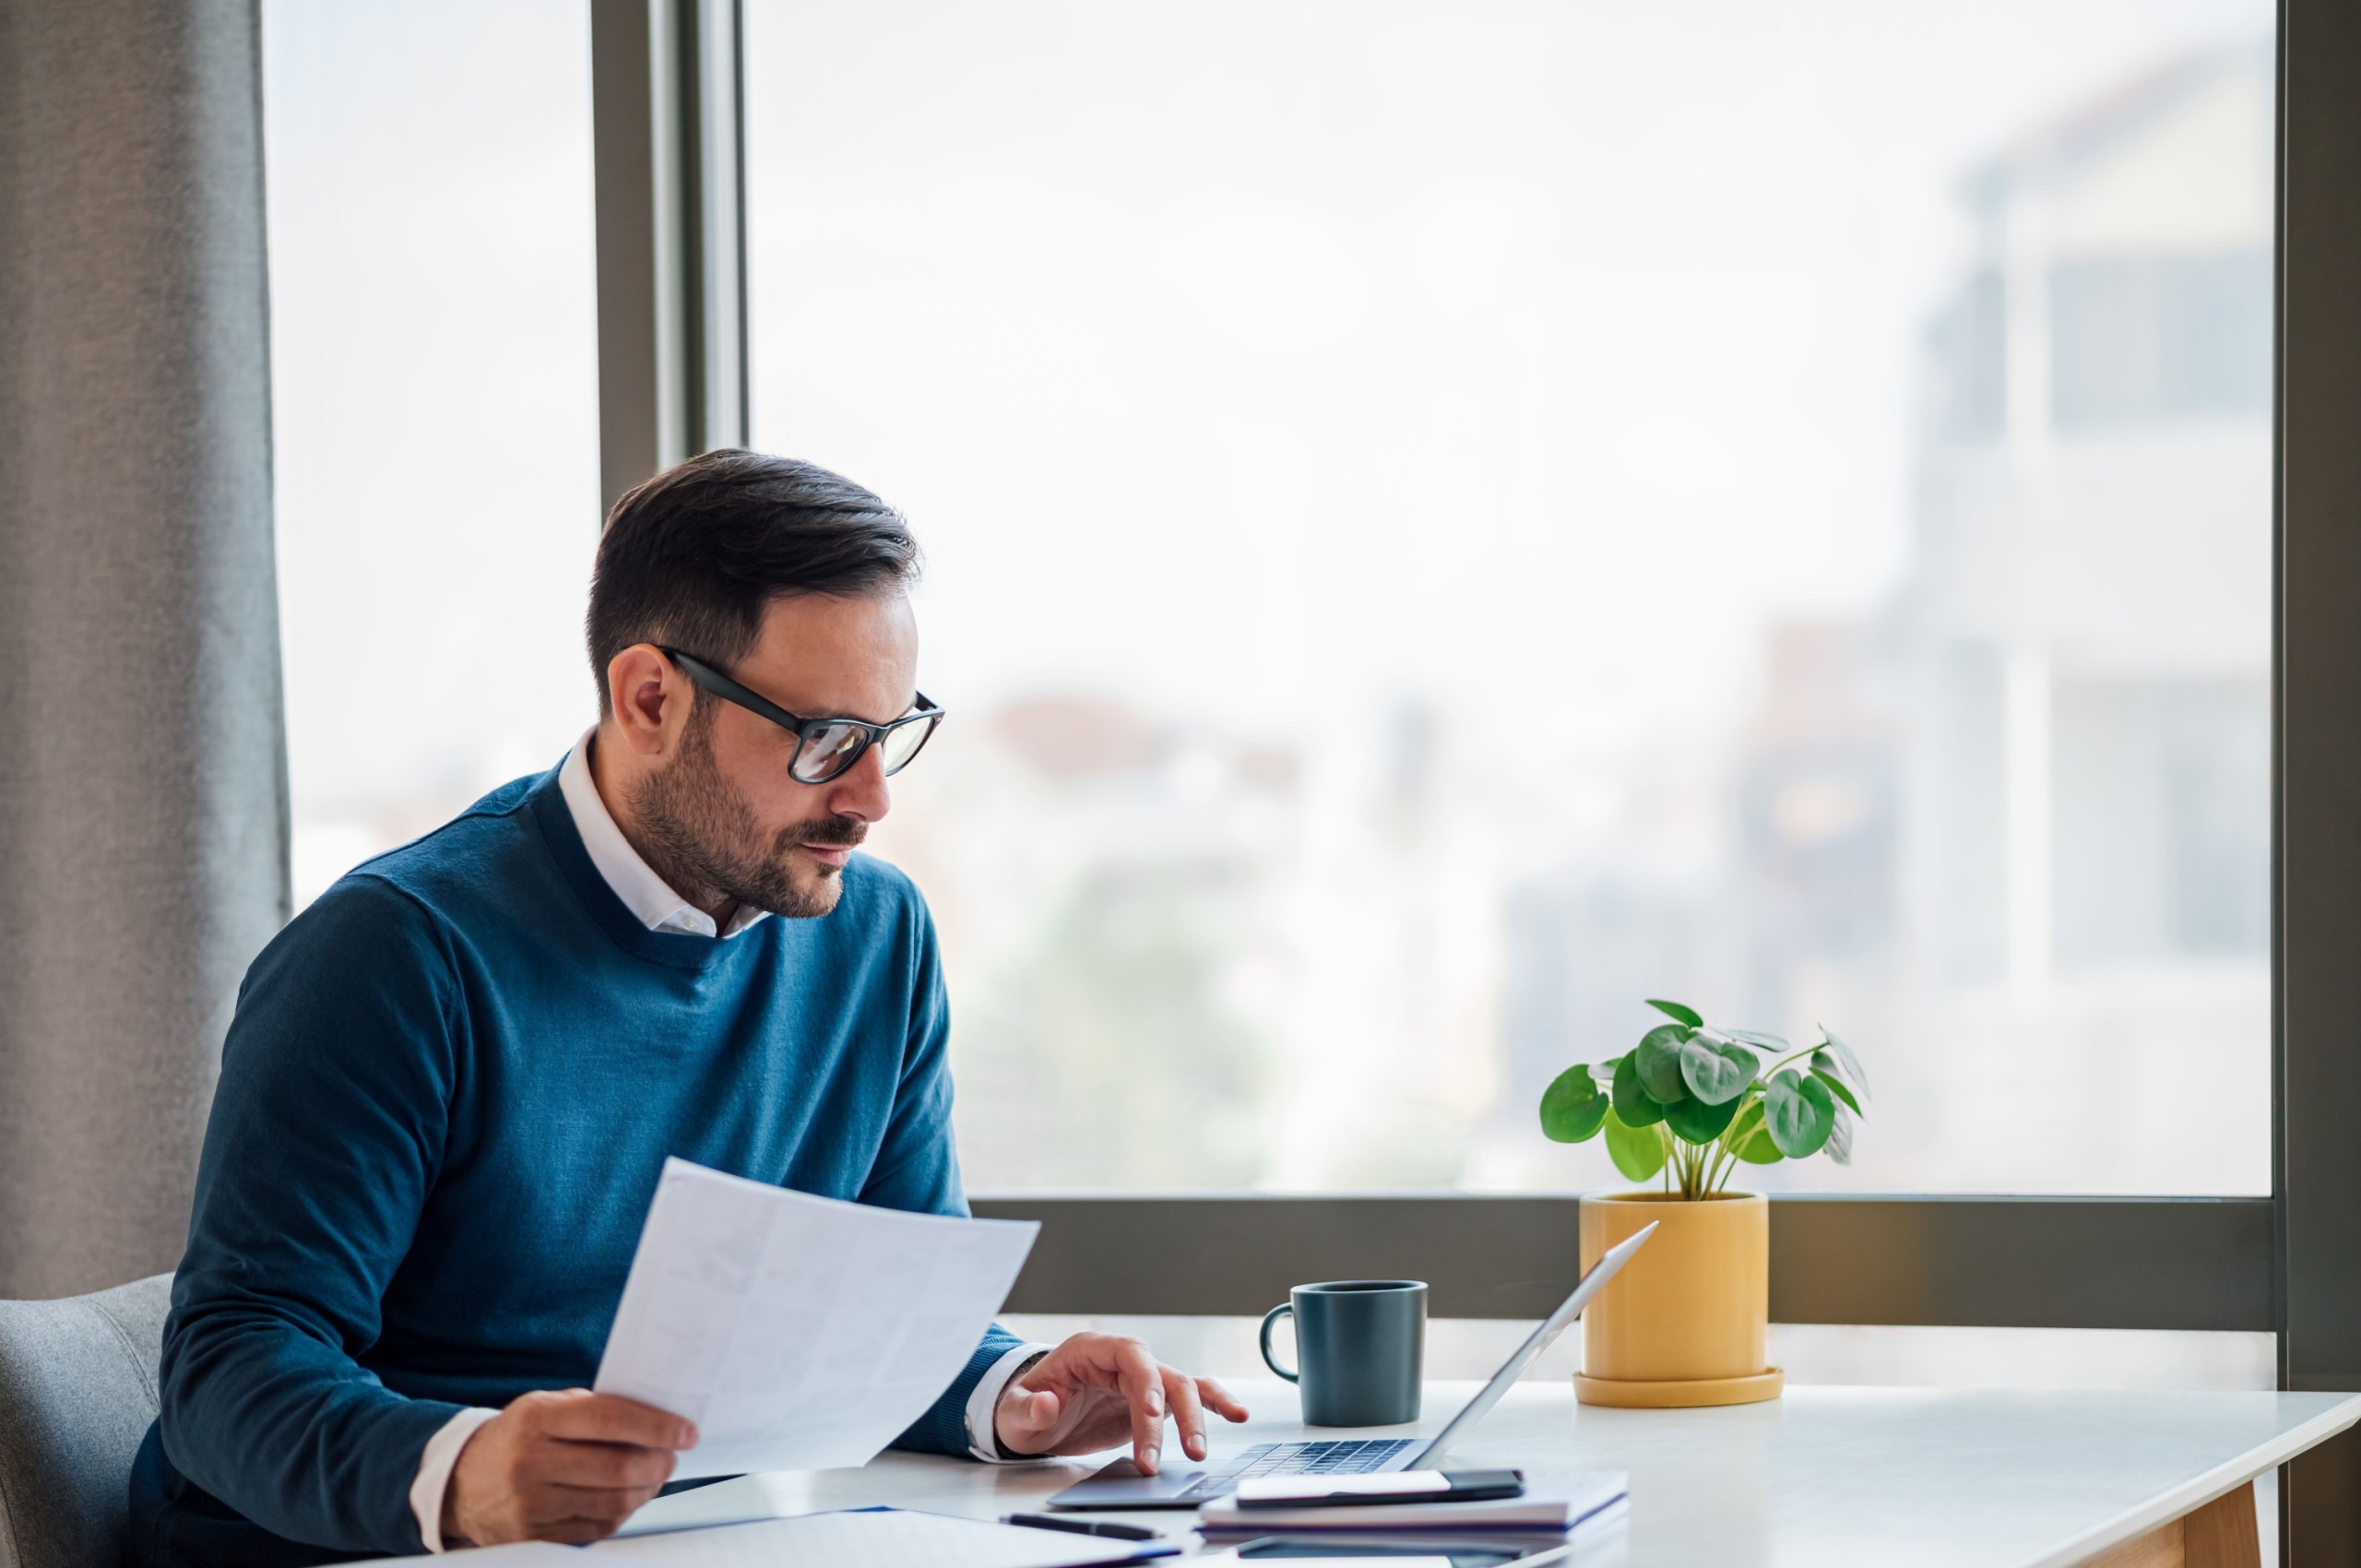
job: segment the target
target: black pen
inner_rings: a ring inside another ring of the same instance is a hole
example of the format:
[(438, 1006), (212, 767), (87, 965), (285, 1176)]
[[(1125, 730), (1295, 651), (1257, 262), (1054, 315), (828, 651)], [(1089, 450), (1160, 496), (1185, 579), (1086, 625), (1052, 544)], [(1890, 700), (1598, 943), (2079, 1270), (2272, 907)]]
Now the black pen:
[(1008, 1525), (1054, 1530), (1083, 1535), (1136, 1541), (1162, 1538), (1158, 1531), (1120, 1523), (1101, 1523), (1046, 1515), (1019, 1513), (1004, 1516), (1002, 1522)]

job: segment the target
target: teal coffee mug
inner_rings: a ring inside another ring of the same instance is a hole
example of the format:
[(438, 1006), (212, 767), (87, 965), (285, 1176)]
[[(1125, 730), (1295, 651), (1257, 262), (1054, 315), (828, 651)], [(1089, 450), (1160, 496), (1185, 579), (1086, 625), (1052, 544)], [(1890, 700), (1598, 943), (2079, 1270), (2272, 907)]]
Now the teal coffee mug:
[[(1273, 1372), (1299, 1387), (1303, 1422), (1313, 1426), (1358, 1427), (1408, 1423), (1419, 1419), (1428, 1285), (1407, 1280), (1346, 1280), (1297, 1286), (1290, 1291), (1290, 1301), (1265, 1313), (1261, 1329), (1261, 1355)], [(1282, 1315), (1294, 1319), (1299, 1365), (1295, 1372), (1280, 1366), (1272, 1354), (1272, 1331)]]

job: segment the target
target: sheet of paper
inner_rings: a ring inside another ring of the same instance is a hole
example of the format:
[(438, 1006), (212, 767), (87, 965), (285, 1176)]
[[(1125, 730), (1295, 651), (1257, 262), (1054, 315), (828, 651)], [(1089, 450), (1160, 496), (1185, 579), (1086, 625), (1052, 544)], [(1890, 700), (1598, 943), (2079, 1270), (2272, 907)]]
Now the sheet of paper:
[[(795, 1518), (606, 1541), (589, 1547), (589, 1553), (633, 1559), (676, 1568), (1079, 1568), (1174, 1554), (1177, 1549), (1168, 1541), (1127, 1542), (912, 1511), (883, 1509), (816, 1514)], [(1448, 1559), (1435, 1559), (1436, 1568), (1448, 1568)], [(1398, 1558), (1383, 1568), (1402, 1568)]]
[[(465, 1561), (470, 1568), (583, 1568), (578, 1549), (549, 1542), (530, 1541), (471, 1550)], [(416, 1556), (380, 1559), (354, 1564), (351, 1568), (374, 1568), (378, 1564), (409, 1562), (415, 1567), (422, 1559)]]
[(863, 1465), (923, 1413), (963, 1368), (1014, 1282), (1038, 1231), (1038, 1224), (914, 1215), (789, 1192), (672, 1158), (666, 1161), (594, 1385), (688, 1417), (699, 1427), (700, 1445), (682, 1455), (676, 1478)]

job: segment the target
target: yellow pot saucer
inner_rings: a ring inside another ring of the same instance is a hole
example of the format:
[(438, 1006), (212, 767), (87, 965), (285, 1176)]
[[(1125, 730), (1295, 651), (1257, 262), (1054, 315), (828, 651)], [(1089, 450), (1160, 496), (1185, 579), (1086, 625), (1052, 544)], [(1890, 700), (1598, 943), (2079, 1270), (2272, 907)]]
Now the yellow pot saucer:
[(1612, 1380), (1591, 1378), (1578, 1372), (1572, 1376), (1578, 1400), (1586, 1405), (1631, 1408), (1663, 1408), (1721, 1406), (1767, 1401), (1780, 1396), (1784, 1387), (1784, 1370), (1774, 1367), (1756, 1374), (1733, 1378), (1674, 1381)]

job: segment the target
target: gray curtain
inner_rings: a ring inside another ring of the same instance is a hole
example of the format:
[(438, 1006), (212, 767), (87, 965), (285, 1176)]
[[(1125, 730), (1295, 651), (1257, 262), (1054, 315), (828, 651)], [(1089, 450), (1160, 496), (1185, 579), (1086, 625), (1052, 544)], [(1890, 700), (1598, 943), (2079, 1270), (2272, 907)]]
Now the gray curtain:
[(287, 916), (286, 797), (272, 540), (258, 11), (255, 0), (0, 0), (0, 1298), (86, 1292), (175, 1265), (221, 1038), (243, 968)]

